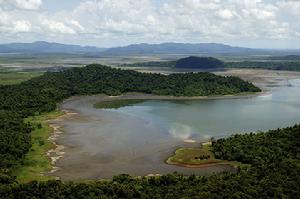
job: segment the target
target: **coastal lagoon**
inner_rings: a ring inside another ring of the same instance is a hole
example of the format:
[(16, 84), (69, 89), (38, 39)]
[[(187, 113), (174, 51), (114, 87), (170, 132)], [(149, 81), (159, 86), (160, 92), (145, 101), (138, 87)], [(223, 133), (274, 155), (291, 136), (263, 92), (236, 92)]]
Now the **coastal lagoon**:
[[(115, 175), (123, 173), (139, 176), (150, 174), (162, 174), (171, 173), (176, 171), (183, 174), (196, 174), (205, 175), (226, 170), (235, 171), (229, 165), (217, 165), (204, 168), (187, 168), (166, 164), (165, 160), (172, 154), (177, 147), (186, 146), (199, 146), (199, 142), (206, 141), (211, 137), (220, 138), (229, 136), (235, 133), (255, 132), (284, 127), (300, 122), (300, 79), (280, 79), (280, 87), (269, 87), (269, 91), (260, 95), (237, 98), (174, 100), (158, 99), (148, 96), (136, 94), (129, 94), (119, 98), (134, 98), (151, 98), (130, 106), (126, 106), (116, 109), (100, 109), (94, 108), (94, 104), (102, 100), (112, 100), (119, 97), (110, 97), (101, 95), (76, 97), (71, 98), (61, 103), (61, 108), (72, 111), (79, 114), (59, 120), (55, 120), (50, 123), (59, 126), (64, 133), (56, 140), (57, 144), (65, 146), (64, 156), (57, 161), (56, 166), (60, 168), (50, 175), (59, 176), (62, 180), (79, 179), (89, 179), (110, 178)], [(194, 139), (195, 143), (186, 142)]]

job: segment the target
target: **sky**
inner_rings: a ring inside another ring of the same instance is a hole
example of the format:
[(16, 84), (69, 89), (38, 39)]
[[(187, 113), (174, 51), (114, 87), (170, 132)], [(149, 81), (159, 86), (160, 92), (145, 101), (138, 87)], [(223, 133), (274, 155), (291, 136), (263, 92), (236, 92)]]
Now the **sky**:
[(137, 43), (153, 43), (172, 42), (195, 43), (222, 43), (231, 45), (258, 48), (274, 48), (289, 49), (293, 48), (300, 49), (300, 0), (0, 0), (0, 43), (44, 41), (104, 47), (121, 46)]

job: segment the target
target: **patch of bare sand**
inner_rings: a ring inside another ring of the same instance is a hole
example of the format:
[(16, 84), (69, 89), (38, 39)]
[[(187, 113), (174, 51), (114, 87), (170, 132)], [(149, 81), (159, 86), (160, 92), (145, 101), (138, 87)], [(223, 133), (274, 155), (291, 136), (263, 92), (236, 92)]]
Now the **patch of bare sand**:
[(59, 170), (59, 167), (55, 166), (57, 161), (64, 156), (65, 153), (64, 150), (66, 147), (62, 145), (57, 144), (56, 141), (63, 132), (64, 131), (60, 130), (61, 127), (57, 125), (52, 124), (51, 122), (56, 121), (62, 121), (66, 119), (67, 118), (73, 117), (73, 116), (78, 114), (78, 113), (70, 111), (71, 110), (61, 110), (65, 113), (64, 114), (55, 118), (51, 120), (47, 120), (46, 122), (48, 123), (50, 128), (52, 128), (52, 134), (49, 136), (48, 140), (55, 146), (46, 152), (46, 156), (50, 159), (52, 167), (52, 169), (48, 172), (46, 173), (53, 173), (58, 170)]

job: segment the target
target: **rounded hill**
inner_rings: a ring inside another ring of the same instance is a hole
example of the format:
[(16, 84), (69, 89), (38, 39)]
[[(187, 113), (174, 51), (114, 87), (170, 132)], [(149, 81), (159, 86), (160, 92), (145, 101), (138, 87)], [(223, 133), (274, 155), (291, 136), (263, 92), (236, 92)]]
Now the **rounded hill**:
[(222, 68), (224, 67), (224, 63), (218, 59), (211, 57), (201, 57), (192, 56), (184, 58), (178, 60), (175, 65), (176, 68), (192, 68), (205, 69), (218, 68)]

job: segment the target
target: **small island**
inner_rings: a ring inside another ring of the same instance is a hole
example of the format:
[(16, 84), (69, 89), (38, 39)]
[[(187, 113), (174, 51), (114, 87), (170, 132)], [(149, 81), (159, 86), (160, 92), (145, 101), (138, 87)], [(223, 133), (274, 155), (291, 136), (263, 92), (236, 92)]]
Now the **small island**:
[(167, 159), (166, 163), (168, 164), (186, 167), (205, 167), (212, 166), (218, 164), (224, 164), (229, 165), (233, 167), (237, 167), (242, 165), (242, 164), (236, 161), (229, 161), (216, 158), (212, 148), (212, 144), (215, 142), (203, 142), (205, 143), (200, 143), (200, 147), (186, 147), (178, 148), (172, 156)]

